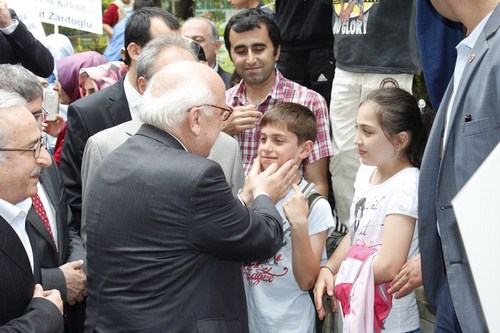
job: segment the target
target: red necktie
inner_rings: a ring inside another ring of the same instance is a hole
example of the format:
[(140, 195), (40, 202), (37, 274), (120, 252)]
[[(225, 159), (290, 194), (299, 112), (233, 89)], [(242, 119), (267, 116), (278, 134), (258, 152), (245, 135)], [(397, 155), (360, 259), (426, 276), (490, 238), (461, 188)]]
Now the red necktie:
[(54, 245), (56, 244), (49, 221), (47, 215), (46, 211), (44, 207), (38, 194), (37, 194), (32, 197), (32, 204), (36, 212), (39, 216), (43, 222), (47, 230), (51, 236)]

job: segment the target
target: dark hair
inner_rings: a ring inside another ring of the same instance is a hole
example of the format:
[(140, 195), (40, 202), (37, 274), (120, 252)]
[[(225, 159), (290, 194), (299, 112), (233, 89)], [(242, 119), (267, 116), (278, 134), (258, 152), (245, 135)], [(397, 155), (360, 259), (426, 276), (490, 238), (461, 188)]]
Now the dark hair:
[(423, 153), (427, 140), (435, 113), (428, 109), (422, 112), (418, 106), (417, 102), (413, 96), (407, 92), (399, 88), (394, 88), (382, 88), (371, 92), (361, 104), (369, 102), (373, 103), (377, 105), (376, 111), (379, 123), (386, 136), (389, 140), (395, 135), (401, 132), (406, 132), (410, 135), (408, 143), (404, 149), (406, 155), (412, 165), (419, 168), (421, 164)]
[(154, 7), (147, 7), (136, 11), (131, 15), (127, 22), (125, 30), (125, 61), (126, 65), (130, 66), (131, 59), (127, 49), (128, 45), (133, 42), (141, 47), (143, 47), (151, 40), (150, 29), (152, 19), (157, 17), (163, 20), (166, 25), (172, 30), (179, 30), (180, 25), (177, 19), (170, 13), (160, 8)]
[(276, 105), (264, 113), (264, 115), (261, 120), (261, 127), (272, 125), (285, 127), (286, 129), (295, 134), (298, 138), (298, 143), (301, 144), (309, 139), (314, 143), (317, 136), (317, 125), (314, 113), (308, 108), (300, 104), (289, 102), (285, 102)]
[(224, 40), (226, 48), (231, 56), (231, 46), (229, 38), (230, 31), (232, 30), (237, 33), (246, 32), (255, 29), (260, 29), (262, 25), (266, 26), (268, 31), (268, 35), (273, 45), (275, 55), (281, 43), (281, 37), (280, 30), (276, 22), (270, 15), (259, 9), (255, 8), (245, 9), (232, 16), (226, 26), (224, 33)]
[(135, 0), (133, 5), (133, 9), (134, 11), (139, 10), (143, 8), (150, 7), (158, 7), (155, 3), (155, 1), (153, 0)]

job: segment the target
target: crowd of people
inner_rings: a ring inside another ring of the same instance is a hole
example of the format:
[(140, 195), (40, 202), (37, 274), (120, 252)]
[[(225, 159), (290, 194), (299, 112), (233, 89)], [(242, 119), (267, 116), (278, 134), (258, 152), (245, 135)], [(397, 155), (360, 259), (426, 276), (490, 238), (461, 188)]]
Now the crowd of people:
[[(115, 0), (103, 15), (103, 27), (110, 40), (104, 56), (94, 51), (75, 53), (67, 37), (56, 33), (39, 42), (4, 1), (0, 0), (0, 332), (173, 332), (332, 333), (332, 313), (337, 313), (335, 332), (421, 332), (414, 290), (422, 285), (430, 308), (436, 315), (435, 332), (488, 332), (488, 327), (451, 201), (500, 141), (499, 84), (500, 10), (499, 0), (325, 1), (276, 1), (272, 10), (260, 1), (228, 0), (238, 11), (226, 23), (221, 37), (214, 22), (204, 17), (194, 17), (182, 22), (150, 0)], [(436, 114), (412, 95), (413, 76), (422, 69)], [(216, 61), (223, 42), (234, 65), (234, 73), (226, 72)]]

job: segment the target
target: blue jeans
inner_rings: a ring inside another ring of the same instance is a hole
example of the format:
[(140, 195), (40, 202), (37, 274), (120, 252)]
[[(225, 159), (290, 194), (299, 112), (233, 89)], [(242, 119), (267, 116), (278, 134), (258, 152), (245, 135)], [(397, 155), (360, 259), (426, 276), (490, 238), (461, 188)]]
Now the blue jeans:
[(434, 332), (460, 333), (462, 332), (455, 312), (447, 279), (446, 278), (443, 284), (440, 289), (439, 294), (436, 315), (435, 327)]

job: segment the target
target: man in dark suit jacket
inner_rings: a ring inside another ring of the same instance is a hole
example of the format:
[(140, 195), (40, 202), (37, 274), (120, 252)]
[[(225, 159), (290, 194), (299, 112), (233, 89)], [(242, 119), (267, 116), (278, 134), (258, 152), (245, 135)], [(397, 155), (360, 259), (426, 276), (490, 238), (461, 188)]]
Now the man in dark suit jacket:
[[(497, 0), (473, 0), (455, 1), (447, 0), (431, 1), (440, 14), (454, 21), (462, 22), (467, 29), (468, 35), (457, 47), (457, 61), (454, 74), (444, 96), (431, 131), (422, 162), (419, 180), (419, 203), (418, 222), (423, 284), (430, 308), (436, 312), (436, 332), (487, 332), (488, 328), (481, 303), (473, 278), (473, 274), (462, 239), (453, 207), (451, 201), (471, 177), (500, 141), (500, 100), (498, 91), (500, 60), (500, 5)], [(474, 221), (467, 221), (488, 232), (487, 223), (495, 223), (491, 221), (484, 221), (479, 218)], [(496, 245), (492, 244), (483, 251), (496, 251)]]
[(62, 302), (59, 291), (55, 290), (44, 291), (40, 285), (35, 288), (35, 280), (39, 278), (40, 272), (36, 263), (37, 253), (28, 236), (30, 226), (26, 224), (26, 218), (31, 202), (31, 197), (36, 194), (38, 190), (37, 185), (40, 174), (44, 168), (50, 165), (50, 156), (43, 146), (39, 127), (31, 113), (24, 107), (25, 101), (17, 94), (1, 90), (0, 95), (0, 272), (0, 332), (63, 332), (62, 307)]
[(250, 209), (234, 197), (219, 164), (206, 158), (231, 111), (225, 106), (224, 85), (219, 76), (207, 66), (193, 62), (180, 61), (169, 64), (155, 75), (147, 88), (139, 114), (144, 124), (137, 133), (105, 158), (89, 184), (89, 203), (86, 210), (88, 235), (87, 248), (89, 275), (86, 332), (122, 332), (126, 331), (161, 332), (248, 332), (248, 321), (241, 269), (241, 262), (271, 257), (280, 248), (282, 240), (282, 220), (273, 203), (291, 187), (292, 175), (297, 169), (291, 160), (277, 171), (272, 168), (260, 173), (257, 164), (248, 177), (241, 195), (242, 200)]
[[(39, 194), (45, 202), (48, 218), (52, 221), (53, 235), (50, 234), (44, 223), (32, 206), (28, 213), (27, 220), (31, 228), (28, 228), (28, 233), (32, 246), (37, 254), (34, 258), (35, 266), (41, 269), (40, 275), (34, 279), (36, 283), (41, 283), (45, 289), (58, 289), (66, 303), (72, 305), (78, 302), (82, 302), (86, 291), (86, 276), (82, 268), (85, 258), (85, 252), (82, 241), (79, 235), (79, 231), (68, 227), (67, 206), (60, 176), (56, 164), (52, 163), (40, 177)], [(23, 67), (16, 65), (0, 65), (0, 86), (3, 90), (20, 94), (25, 100), (27, 109), (31, 112), (41, 127), (42, 119), (42, 89), (35, 75)], [(69, 316), (68, 326), (75, 327), (79, 321), (75, 317), (78, 312), (76, 307), (67, 307), (66, 312)], [(80, 312), (80, 331), (83, 331), (84, 313), (84, 308)], [(74, 329), (70, 332), (79, 332)]]
[(155, 37), (172, 33), (179, 28), (179, 23), (174, 16), (162, 9), (153, 7), (147, 7), (134, 12), (128, 20), (125, 32), (125, 61), (129, 68), (127, 75), (121, 80), (109, 87), (77, 101), (69, 105), (68, 114), (67, 129), (61, 159), (60, 168), (64, 186), (66, 191), (71, 215), (70, 225), (74, 225), (79, 231), (81, 222), (81, 204), (82, 200), (81, 167), (85, 145), (89, 137), (103, 130), (137, 118), (137, 106), (140, 100), (140, 95), (137, 87), (136, 60), (141, 50), (147, 42)]
[(188, 19), (183, 25), (181, 31), (182, 36), (189, 38), (201, 45), (206, 55), (208, 66), (215, 69), (224, 82), (226, 89), (231, 88), (231, 73), (226, 72), (217, 62), (216, 56), (219, 52), (222, 45), (219, 39), (218, 30), (213, 22), (203, 17), (194, 17)]
[(47, 77), (51, 75), (54, 69), (54, 58), (48, 49), (34, 37), (26, 27), (18, 18), (14, 11), (8, 9), (5, 1), (0, 1), (0, 64), (15, 64), (20, 63), (25, 67), (37, 75), (43, 77)]

